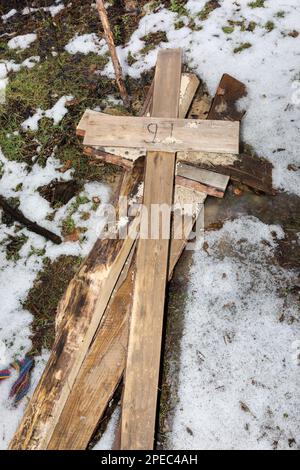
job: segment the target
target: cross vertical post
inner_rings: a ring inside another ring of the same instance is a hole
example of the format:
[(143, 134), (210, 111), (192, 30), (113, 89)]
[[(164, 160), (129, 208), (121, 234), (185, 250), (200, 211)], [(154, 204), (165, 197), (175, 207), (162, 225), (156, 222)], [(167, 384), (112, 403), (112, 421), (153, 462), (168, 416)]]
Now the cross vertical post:
[[(143, 224), (147, 224), (148, 238), (139, 240), (137, 252), (136, 273), (130, 329), (121, 422), (121, 449), (128, 450), (153, 449), (159, 375), (166, 286), (169, 253), (170, 239), (163, 239), (161, 230), (157, 239), (151, 239), (151, 210), (155, 204), (172, 206), (176, 157), (176, 153), (162, 152), (147, 152), (145, 177), (143, 210), (147, 211), (147, 216), (142, 218), (140, 233), (145, 233)], [(179, 109), (182, 57), (181, 49), (160, 51), (155, 76), (152, 113), (152, 117), (164, 117), (177, 118)], [(169, 210), (169, 220), (164, 219), (164, 223), (170, 227), (171, 221), (171, 214)]]

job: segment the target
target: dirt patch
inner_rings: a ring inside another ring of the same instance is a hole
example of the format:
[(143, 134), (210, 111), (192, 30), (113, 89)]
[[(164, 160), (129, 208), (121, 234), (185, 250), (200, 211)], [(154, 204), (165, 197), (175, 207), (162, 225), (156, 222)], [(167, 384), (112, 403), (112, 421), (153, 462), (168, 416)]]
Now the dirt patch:
[(51, 350), (55, 337), (55, 321), (57, 306), (67, 286), (77, 271), (82, 260), (80, 257), (68, 256), (61, 256), (52, 263), (48, 258), (44, 262), (44, 267), (37, 276), (33, 286), (30, 290), (26, 299), (23, 304), (24, 308), (30, 311), (33, 316), (33, 320), (31, 328), (32, 332), (31, 341), (32, 339), (32, 348), (29, 354), (34, 356), (40, 354), (43, 349)]

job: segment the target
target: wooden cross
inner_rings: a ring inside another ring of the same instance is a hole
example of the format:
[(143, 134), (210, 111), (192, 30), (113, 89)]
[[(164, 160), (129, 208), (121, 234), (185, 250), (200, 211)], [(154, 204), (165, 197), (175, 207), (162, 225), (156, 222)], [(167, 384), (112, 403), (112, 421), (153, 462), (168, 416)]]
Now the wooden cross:
[[(117, 117), (99, 113), (91, 115), (84, 139), (84, 145), (96, 146), (129, 147), (147, 149), (144, 191), (144, 201), (143, 208), (147, 213), (144, 223), (151, 228), (151, 209), (154, 204), (165, 204), (172, 207), (176, 157), (176, 151), (200, 151), (224, 153), (239, 153), (239, 122), (183, 120), (178, 118), (182, 64), (182, 53), (180, 49), (163, 51), (159, 53), (155, 77), (153, 96), (152, 114), (151, 118)], [(136, 266), (136, 272), (129, 339), (121, 422), (121, 449), (153, 449), (156, 409), (165, 297), (170, 241), (160, 237), (156, 239), (140, 239), (138, 244)], [(171, 220), (166, 221), (170, 227)], [(139, 231), (143, 232), (143, 225)]]
[[(11, 449), (85, 449), (122, 375), (125, 366), (127, 343), (127, 326), (129, 322), (132, 297), (133, 303), (122, 420), (121, 445), (123, 449), (151, 449), (153, 444), (165, 290), (167, 272), (169, 279), (185, 244), (185, 240), (173, 240), (170, 248), (170, 240), (140, 240), (136, 260), (131, 267), (130, 259), (134, 252), (134, 241), (128, 236), (127, 240), (99, 239), (66, 291), (58, 309), (56, 340), (49, 361), (10, 446)], [(192, 147), (207, 150), (206, 145), (218, 145), (219, 153), (225, 150), (222, 145), (238, 147), (238, 124), (227, 123), (217, 127), (213, 121), (204, 132), (204, 126), (196, 121), (186, 128), (188, 120), (181, 123), (177, 120), (181, 71), (181, 50), (163, 51), (159, 55), (153, 91), (152, 119), (135, 124), (145, 136), (141, 144), (143, 148), (142, 155), (147, 148), (145, 183), (144, 208), (162, 202), (172, 205), (177, 144), (184, 145), (180, 148), (191, 148), (191, 143), (184, 129), (192, 133)], [(181, 178), (185, 185), (194, 180), (205, 181), (205, 186), (224, 193), (229, 177), (210, 177), (212, 173), (179, 164), (177, 168), (177, 180)], [(143, 176), (138, 171), (139, 163), (132, 172), (126, 173), (122, 185), (123, 195), (130, 195)], [(185, 117), (197, 87), (197, 80), (195, 76), (190, 82), (188, 94), (180, 97), (180, 118)], [(89, 121), (84, 115), (78, 130), (82, 134), (89, 131)], [(119, 132), (120, 122), (110, 120), (111, 125)], [(147, 115), (152, 96), (151, 93), (143, 114)], [(205, 141), (206, 133), (213, 130), (219, 134), (210, 134), (211, 138)], [(110, 118), (100, 115), (101, 123)], [(125, 130), (131, 128), (126, 117)], [(96, 140), (96, 145), (103, 146), (103, 141)], [(194, 223), (192, 217), (189, 223), (190, 231)], [(93, 125), (99, 126), (98, 117)], [(136, 280), (133, 284), (133, 276), (136, 271)]]

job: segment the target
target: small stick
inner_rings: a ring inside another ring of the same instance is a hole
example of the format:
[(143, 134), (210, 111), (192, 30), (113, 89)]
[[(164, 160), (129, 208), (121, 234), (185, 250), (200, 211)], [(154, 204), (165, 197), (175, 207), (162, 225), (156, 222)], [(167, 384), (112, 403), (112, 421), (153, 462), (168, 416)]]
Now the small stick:
[(61, 238), (57, 235), (50, 231), (38, 225), (37, 223), (33, 222), (26, 218), (20, 210), (12, 207), (4, 197), (0, 194), (0, 205), (6, 213), (10, 215), (13, 219), (24, 225), (31, 231), (37, 234), (42, 236), (56, 244), (61, 244), (62, 242)]
[(97, 0), (97, 7), (98, 11), (103, 27), (105, 36), (110, 52), (115, 72), (117, 84), (122, 98), (125, 106), (129, 106), (129, 99), (127, 91), (124, 82), (122, 68), (119, 61), (117, 54), (113, 36), (110, 26), (109, 21), (106, 10), (104, 5), (103, 0)]

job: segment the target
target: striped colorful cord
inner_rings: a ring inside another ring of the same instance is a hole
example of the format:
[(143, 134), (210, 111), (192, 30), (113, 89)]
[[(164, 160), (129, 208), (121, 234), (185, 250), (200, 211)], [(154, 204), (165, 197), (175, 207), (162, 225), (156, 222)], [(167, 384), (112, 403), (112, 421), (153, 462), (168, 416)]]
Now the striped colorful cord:
[[(31, 374), (31, 370), (34, 364), (33, 359), (26, 356), (23, 360), (18, 360), (14, 361), (11, 365), (19, 374), (17, 379), (14, 383), (11, 389), (9, 396), (11, 398), (13, 398), (14, 404), (16, 406), (28, 392), (30, 387)], [(11, 372), (9, 369), (5, 369), (0, 372), (0, 379), (4, 380), (11, 376)]]
[(9, 377), (10, 377), (11, 373), (9, 369), (3, 369), (5, 370), (1, 370), (0, 373), (0, 380), (3, 380)]

